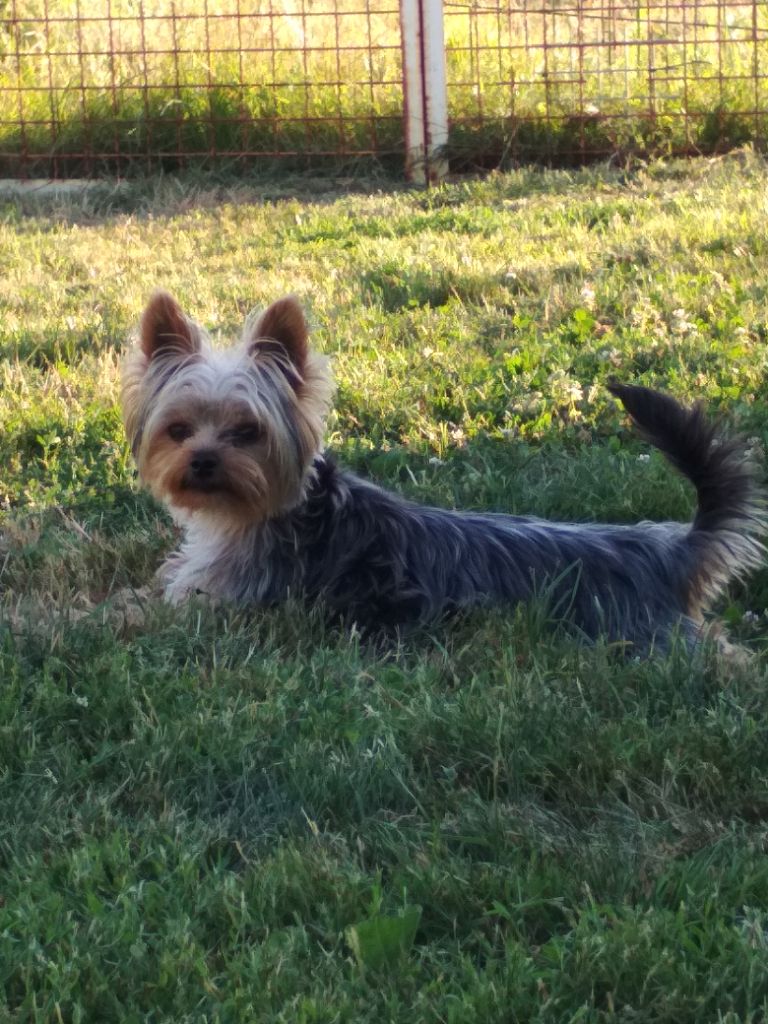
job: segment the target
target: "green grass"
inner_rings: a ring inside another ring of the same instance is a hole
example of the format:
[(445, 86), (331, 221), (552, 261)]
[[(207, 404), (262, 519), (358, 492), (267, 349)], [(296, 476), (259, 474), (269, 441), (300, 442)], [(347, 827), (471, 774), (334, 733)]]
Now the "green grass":
[[(81, 0), (4, 0), (0, 4), (0, 173), (63, 176), (113, 171), (125, 174), (198, 165), (249, 164), (279, 157), (277, 167), (317, 167), (321, 159), (355, 173), (374, 164), (402, 175), (404, 148), (401, 38), (397, 4), (375, 0), (279, 0), (247, 10), (231, 2), (212, 6), (202, 0), (158, 1), (137, 6), (132, 0), (114, 0), (108, 5)], [(768, 132), (765, 69), (768, 58), (768, 18), (763, 4), (723, 2), (679, 6), (637, 3), (610, 8), (588, 1), (577, 4), (502, 10), (484, 4), (446, 5), (444, 27), (450, 130), (446, 152), (455, 167), (502, 167), (530, 161), (572, 166), (596, 158), (721, 152), (749, 143), (764, 145)]]
[(768, 573), (735, 587), (719, 608), (755, 662), (730, 670), (713, 658), (623, 662), (601, 644), (587, 650), (552, 628), (539, 608), (467, 618), (420, 634), (396, 649), (371, 649), (300, 606), (267, 611), (172, 609), (145, 598), (143, 619), (121, 621), (114, 596), (124, 587), (144, 588), (175, 537), (166, 515), (136, 487), (116, 408), (119, 359), (149, 291), (161, 284), (222, 338), (237, 330), (246, 311), (291, 290), (307, 304), (317, 345), (332, 357), (340, 391), (328, 441), (348, 465), (421, 501), (579, 519), (687, 518), (693, 508), (689, 487), (633, 436), (603, 387), (609, 374), (705, 399), (760, 450), (768, 438), (765, 379), (768, 324), (765, 162), (747, 151), (726, 159), (636, 171), (517, 172), (422, 192), (393, 189), (340, 195), (332, 180), (228, 187), (189, 181), (95, 189), (79, 200), (5, 200), (0, 207), (0, 680), (0, 1021), (25, 1021), (543, 1022), (761, 1022), (768, 1012), (768, 758)]

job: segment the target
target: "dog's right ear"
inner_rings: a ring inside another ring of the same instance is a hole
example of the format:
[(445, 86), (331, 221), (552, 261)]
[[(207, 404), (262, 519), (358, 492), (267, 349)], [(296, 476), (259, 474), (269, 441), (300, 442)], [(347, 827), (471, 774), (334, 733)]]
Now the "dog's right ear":
[(199, 350), (200, 344), (199, 335), (193, 323), (189, 320), (173, 297), (167, 292), (157, 291), (152, 296), (142, 316), (140, 330), (140, 346), (149, 361), (161, 352), (172, 353), (180, 356), (189, 355)]
[(301, 306), (295, 296), (289, 295), (273, 303), (261, 315), (246, 331), (250, 354), (256, 358), (264, 347), (269, 348), (270, 344), (276, 342), (281, 346), (300, 375), (304, 375), (308, 354), (308, 326)]

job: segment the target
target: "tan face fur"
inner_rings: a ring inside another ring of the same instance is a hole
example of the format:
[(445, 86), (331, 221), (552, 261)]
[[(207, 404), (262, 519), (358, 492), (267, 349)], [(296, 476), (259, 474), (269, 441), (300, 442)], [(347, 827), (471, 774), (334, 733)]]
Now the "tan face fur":
[(123, 417), (142, 481), (176, 513), (216, 516), (223, 526), (236, 528), (279, 515), (301, 501), (314, 457), (320, 447), (332, 386), (325, 360), (309, 351), (307, 326), (299, 303), (292, 296), (278, 301), (244, 331), (241, 341), (229, 350), (214, 350), (199, 327), (189, 320), (170, 296), (161, 292), (154, 295), (143, 315), (138, 342), (127, 360), (123, 378)]

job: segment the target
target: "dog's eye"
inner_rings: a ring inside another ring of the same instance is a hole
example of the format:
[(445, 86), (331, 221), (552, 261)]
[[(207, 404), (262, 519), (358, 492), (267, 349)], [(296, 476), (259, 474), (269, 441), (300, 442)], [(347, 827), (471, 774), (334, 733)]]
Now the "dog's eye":
[(167, 429), (168, 436), (175, 442), (180, 443), (192, 436), (193, 431), (188, 424), (181, 422), (176, 422), (169, 425)]
[(236, 445), (248, 445), (257, 442), (261, 436), (261, 428), (255, 423), (244, 424), (232, 430), (230, 436), (232, 443)]

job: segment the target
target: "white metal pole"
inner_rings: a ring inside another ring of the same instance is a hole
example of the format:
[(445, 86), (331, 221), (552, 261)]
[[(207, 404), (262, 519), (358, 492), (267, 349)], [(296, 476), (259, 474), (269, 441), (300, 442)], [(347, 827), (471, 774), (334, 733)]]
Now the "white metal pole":
[(427, 181), (437, 182), (447, 174), (448, 166), (444, 151), (448, 142), (448, 122), (447, 87), (443, 11), (443, 0), (420, 0), (423, 12), (423, 47), (426, 167)]
[(408, 180), (425, 181), (425, 145), (423, 79), (422, 72), (422, 32), (420, 12), (420, 0), (401, 0), (401, 31), (403, 58), (403, 82), (404, 126), (406, 157), (406, 176)]
[(447, 173), (447, 162), (443, 155), (448, 138), (446, 78), (442, 0), (401, 0), (401, 29), (403, 56), (405, 141), (406, 149), (406, 175), (408, 179), (423, 182), (435, 182)]

